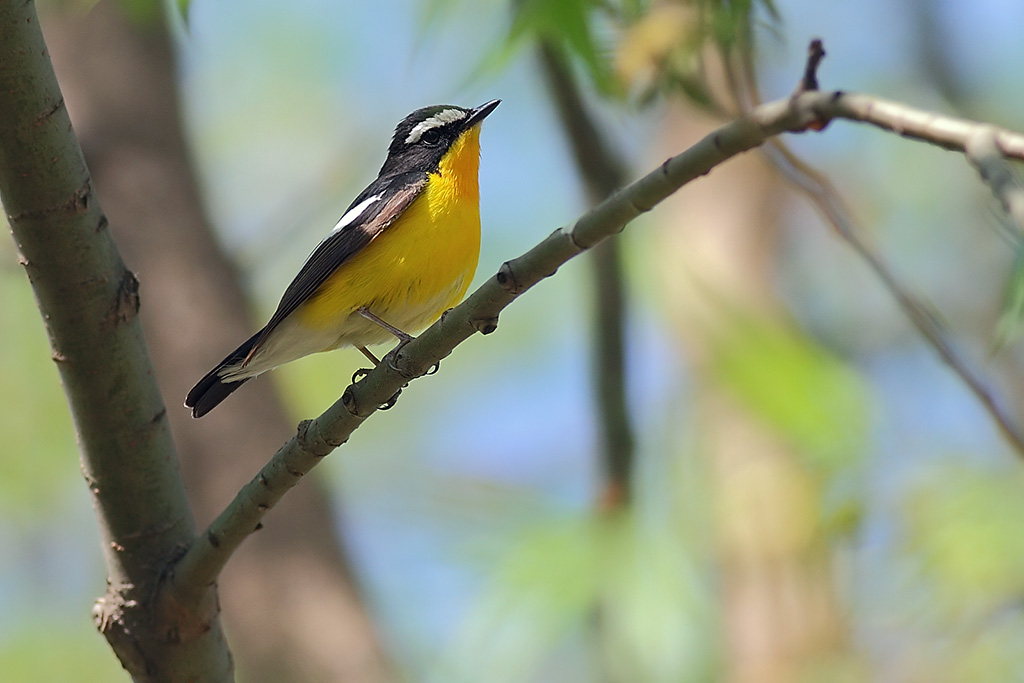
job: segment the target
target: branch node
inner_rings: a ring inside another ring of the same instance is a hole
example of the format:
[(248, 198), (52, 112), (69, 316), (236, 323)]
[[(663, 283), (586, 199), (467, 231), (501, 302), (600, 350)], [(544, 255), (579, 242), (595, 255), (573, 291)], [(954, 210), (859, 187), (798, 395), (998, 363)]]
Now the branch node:
[(206, 535), (208, 543), (214, 548), (219, 548), (220, 544), (219, 540), (213, 532), (208, 530)]
[(359, 417), (357, 405), (352, 385), (349, 385), (345, 390), (341, 398), (343, 404), (348, 412), (355, 417)]
[[(587, 216), (583, 216), (576, 223), (571, 230), (565, 230), (561, 228), (557, 229), (553, 234), (562, 233), (569, 241), (577, 252), (580, 253), (594, 246), (594, 244), (585, 244), (577, 240), (576, 232), (577, 228), (586, 217)], [(549, 277), (557, 271), (557, 267), (555, 270), (544, 276)]]
[(496, 282), (506, 291), (512, 294), (518, 294), (520, 290), (513, 271), (510, 261), (504, 262), (495, 276)]
[(140, 307), (139, 288), (139, 281), (133, 272), (124, 269), (114, 301), (106, 317), (106, 322), (111, 325), (116, 325), (128, 322), (137, 315)]
[(308, 450), (305, 444), (308, 429), (312, 421), (311, 419), (301, 420), (297, 427), (297, 439), (304, 449)]
[(483, 335), (487, 335), (493, 333), (498, 328), (498, 317), (497, 316), (490, 318), (482, 318), (474, 319), (470, 322), (476, 330)]
[(37, 127), (41, 125), (63, 108), (65, 105), (64, 97), (61, 97), (48, 108), (37, 116), (34, 122), (34, 126)]

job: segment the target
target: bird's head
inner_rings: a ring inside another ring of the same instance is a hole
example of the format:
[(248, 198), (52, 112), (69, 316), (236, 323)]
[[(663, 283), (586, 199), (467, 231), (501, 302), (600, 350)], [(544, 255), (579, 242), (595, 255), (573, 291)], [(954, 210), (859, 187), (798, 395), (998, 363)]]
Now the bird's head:
[(443, 158), (463, 136), (481, 123), (499, 104), (500, 100), (495, 99), (477, 107), (469, 109), (453, 105), (437, 105), (419, 109), (406, 116), (397, 126), (380, 174), (385, 175), (417, 170), (429, 173), (437, 172)]

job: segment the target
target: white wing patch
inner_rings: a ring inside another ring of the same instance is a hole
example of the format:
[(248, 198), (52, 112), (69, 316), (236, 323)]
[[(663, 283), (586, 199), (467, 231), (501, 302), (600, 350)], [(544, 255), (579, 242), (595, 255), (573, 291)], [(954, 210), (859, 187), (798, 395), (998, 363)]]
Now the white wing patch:
[(359, 216), (363, 214), (368, 207), (380, 200), (381, 195), (373, 195), (353, 207), (342, 216), (331, 230), (331, 234), (336, 233), (355, 221)]
[(414, 126), (405, 140), (406, 145), (412, 144), (418, 141), (425, 132), (431, 129), (439, 127), (466, 117), (466, 112), (458, 109), (445, 109)]
[(366, 210), (370, 206), (381, 199), (381, 195), (372, 195), (353, 207), (342, 216), (331, 230), (310, 253), (305, 260), (304, 267), (320, 247), (334, 234), (340, 231), (358, 219)]

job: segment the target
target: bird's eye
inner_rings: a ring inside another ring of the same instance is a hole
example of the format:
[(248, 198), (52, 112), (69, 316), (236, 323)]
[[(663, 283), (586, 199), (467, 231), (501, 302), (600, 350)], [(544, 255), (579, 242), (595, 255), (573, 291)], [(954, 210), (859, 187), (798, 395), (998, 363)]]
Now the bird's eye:
[(423, 133), (421, 137), (421, 142), (427, 145), (433, 146), (439, 143), (441, 138), (441, 134), (439, 130), (435, 128), (431, 128)]

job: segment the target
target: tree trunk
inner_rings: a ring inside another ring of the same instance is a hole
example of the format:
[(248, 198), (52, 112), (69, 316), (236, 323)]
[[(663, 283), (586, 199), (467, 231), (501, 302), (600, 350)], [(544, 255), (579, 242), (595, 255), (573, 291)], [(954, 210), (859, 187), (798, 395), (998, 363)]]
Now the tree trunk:
[[(751, 154), (731, 161), (728, 170), (707, 176), (686, 189), (662, 212), (653, 250), (666, 300), (671, 302), (670, 321), (694, 375), (694, 397), (701, 442), (708, 458), (715, 513), (715, 552), (720, 575), (725, 671), (724, 680), (733, 683), (782, 683), (798, 680), (815, 666), (831, 660), (846, 647), (845, 624), (835, 595), (829, 550), (817, 534), (819, 483), (798, 461), (791, 447), (721, 386), (713, 370), (715, 346), (734, 333), (735, 319), (748, 315), (786, 325), (788, 321), (773, 291), (777, 249), (779, 198), (785, 190), (760, 157)], [(712, 127), (693, 109), (677, 114), (669, 121), (666, 149), (683, 149), (706, 134)]]
[[(69, 11), (45, 17), (43, 23), (67, 104), (116, 238), (129, 267), (139, 275), (143, 303), (141, 314), (196, 517), (201, 525), (208, 523), (293, 431), (270, 381), (254, 381), (203, 421), (192, 420), (180, 403), (189, 387), (227, 351), (255, 330), (238, 279), (205, 218), (180, 123), (172, 48), (158, 10), (149, 21), (131, 20), (124, 15), (124, 3), (103, 0), (84, 16)], [(348, 681), (369, 683), (390, 680), (388, 666), (336, 536), (330, 508), (315, 479), (308, 480), (287, 496), (268, 518), (266, 528), (246, 542), (227, 567), (220, 582), (220, 597), (228, 634), (243, 678), (249, 681)]]

